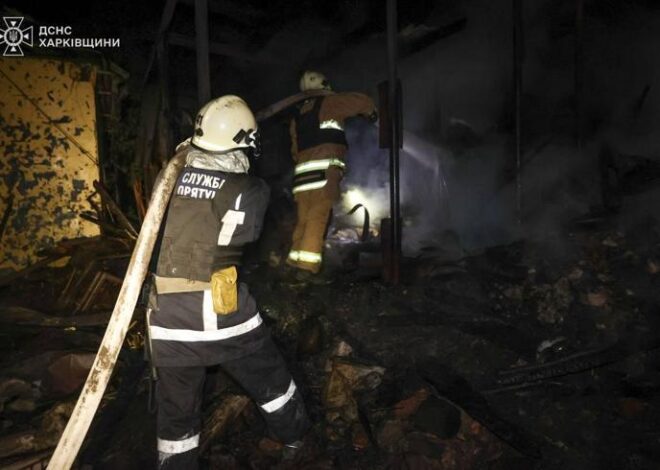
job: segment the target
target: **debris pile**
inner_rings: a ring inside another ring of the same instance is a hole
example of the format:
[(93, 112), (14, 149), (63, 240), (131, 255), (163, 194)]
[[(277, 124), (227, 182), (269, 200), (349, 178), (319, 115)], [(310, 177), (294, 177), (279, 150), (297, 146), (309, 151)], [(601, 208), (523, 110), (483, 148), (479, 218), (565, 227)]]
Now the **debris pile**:
[[(406, 260), (402, 286), (385, 286), (373, 270), (352, 264), (322, 275), (321, 282), (302, 282), (270, 266), (247, 266), (244, 274), (307, 402), (313, 426), (303, 451), (292, 460), (283, 460), (287, 448), (270, 439), (255, 405), (238, 385), (219, 368), (211, 369), (206, 383), (201, 451), (210, 468), (497, 468), (591, 468), (592, 462), (613, 462), (615, 468), (651, 468), (658, 463), (653, 451), (660, 436), (655, 424), (660, 416), (657, 399), (660, 382), (657, 327), (660, 238), (654, 232), (642, 242), (634, 235), (607, 228), (575, 231), (558, 244), (524, 241), (467, 254), (462, 250), (424, 250), (419, 258)], [(93, 360), (131, 252), (132, 239), (101, 237), (61, 242), (48, 256), (48, 261), (2, 281), (1, 309), (3, 364), (0, 369), (0, 466), (28, 465), (47, 460)], [(102, 468), (152, 468), (155, 461), (155, 415), (149, 411), (149, 384), (141, 350), (143, 343), (143, 311), (139, 306), (111, 385), (78, 460)]]
[[(0, 280), (0, 323), (2, 327), (2, 360), (0, 366), (0, 467), (5, 468), (37, 468), (47, 461), (67, 422), (79, 392), (86, 379), (116, 300), (132, 250), (132, 237), (125, 235), (120, 237), (104, 236), (62, 240), (53, 247), (40, 253), (42, 260), (21, 271), (5, 274)], [(100, 417), (113, 407), (107, 405), (116, 400), (121, 383), (137, 367), (142, 368), (139, 349), (142, 324), (135, 322), (113, 386), (104, 401), (105, 409), (100, 413)]]

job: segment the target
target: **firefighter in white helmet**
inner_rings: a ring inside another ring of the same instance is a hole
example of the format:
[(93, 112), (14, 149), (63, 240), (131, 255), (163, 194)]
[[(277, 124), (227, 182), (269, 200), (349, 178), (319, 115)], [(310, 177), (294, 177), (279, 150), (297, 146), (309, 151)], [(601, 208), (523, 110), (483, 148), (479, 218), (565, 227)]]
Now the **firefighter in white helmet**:
[(161, 231), (154, 276), (155, 295), (149, 320), (149, 335), (152, 361), (157, 371), (156, 397), (158, 406), (157, 425), (159, 468), (178, 469), (195, 469), (198, 465), (202, 395), (206, 367), (218, 364), (242, 386), (256, 402), (273, 436), (292, 448), (298, 446), (308, 425), (304, 403), (283, 359), (269, 335), (246, 284), (241, 282), (237, 267), (241, 264), (242, 246), (259, 238), (270, 190), (262, 180), (248, 175), (249, 165), (248, 153), (258, 149), (257, 123), (251, 111), (241, 98), (229, 95), (211, 101), (198, 112), (193, 137), (178, 147), (177, 152), (186, 152), (186, 165), (178, 178), (168, 207), (164, 226)]
[[(373, 121), (377, 119), (376, 108), (371, 98), (361, 93), (333, 93), (323, 96), (310, 98), (299, 105), (291, 122), (290, 129), (292, 144), (292, 153), (295, 164), (293, 190), (297, 208), (297, 223), (293, 233), (291, 247), (287, 260), (287, 264), (311, 273), (318, 273), (321, 267), (324, 240), (333, 204), (340, 197), (339, 184), (346, 168), (345, 157), (348, 148), (344, 132), (345, 119), (360, 115)], [(326, 76), (316, 71), (305, 71), (300, 79), (300, 91), (317, 90), (332, 90)]]

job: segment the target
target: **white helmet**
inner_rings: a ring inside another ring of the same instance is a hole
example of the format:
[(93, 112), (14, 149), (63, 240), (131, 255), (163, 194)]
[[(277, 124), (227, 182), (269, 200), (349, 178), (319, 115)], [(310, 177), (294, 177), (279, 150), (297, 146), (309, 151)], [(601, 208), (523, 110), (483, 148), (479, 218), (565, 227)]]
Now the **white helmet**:
[(236, 95), (226, 95), (208, 102), (198, 113), (195, 122), (195, 128), (191, 143), (198, 148), (213, 152), (222, 152), (242, 148), (257, 148), (257, 125), (255, 117), (244, 100)]
[(320, 89), (331, 90), (331, 87), (325, 75), (319, 72), (313, 71), (305, 71), (301, 77), (299, 85), (301, 91), (316, 90)]

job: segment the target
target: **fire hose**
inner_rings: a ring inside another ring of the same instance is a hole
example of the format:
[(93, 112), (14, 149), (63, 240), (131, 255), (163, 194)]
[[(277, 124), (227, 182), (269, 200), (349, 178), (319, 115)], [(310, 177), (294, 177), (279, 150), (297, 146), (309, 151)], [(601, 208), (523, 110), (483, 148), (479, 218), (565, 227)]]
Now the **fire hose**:
[[(73, 465), (91, 424), (108, 384), (129, 326), (146, 275), (153, 250), (170, 197), (179, 174), (184, 167), (187, 151), (183, 150), (174, 156), (163, 171), (161, 176), (154, 189), (153, 195), (139, 233), (126, 274), (106, 330), (96, 357), (71, 416), (48, 465), (48, 470), (68, 470)], [(309, 97), (330, 94), (325, 90), (316, 90), (297, 94), (284, 99), (257, 113), (257, 120), (264, 120)]]
[(186, 152), (179, 152), (168, 164), (154, 190), (151, 202), (144, 220), (121, 288), (112, 314), (96, 357), (79, 398), (47, 468), (53, 470), (70, 469), (78, 453), (105, 391), (127, 332), (148, 268), (151, 256), (165, 211), (176, 180), (185, 163)]

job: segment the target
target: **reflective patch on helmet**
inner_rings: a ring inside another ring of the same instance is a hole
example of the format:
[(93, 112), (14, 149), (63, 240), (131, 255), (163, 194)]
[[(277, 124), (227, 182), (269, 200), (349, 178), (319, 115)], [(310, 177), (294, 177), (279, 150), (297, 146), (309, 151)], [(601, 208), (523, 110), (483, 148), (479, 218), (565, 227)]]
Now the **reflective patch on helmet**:
[(237, 144), (241, 144), (243, 141), (247, 146), (256, 148), (257, 144), (256, 145), (257, 139), (257, 130), (250, 129), (246, 130), (242, 129), (233, 137), (233, 141)]

